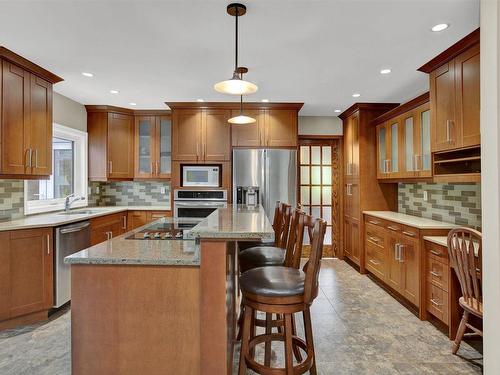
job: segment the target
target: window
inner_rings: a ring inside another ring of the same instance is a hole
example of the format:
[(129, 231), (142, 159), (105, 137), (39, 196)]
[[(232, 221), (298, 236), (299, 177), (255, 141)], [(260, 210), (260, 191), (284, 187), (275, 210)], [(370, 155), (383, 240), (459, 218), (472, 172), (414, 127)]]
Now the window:
[(75, 202), (71, 207), (82, 207), (87, 206), (87, 133), (60, 125), (54, 123), (53, 132), (53, 141), (52, 169), (53, 173), (48, 180), (25, 180), (25, 202), (24, 204), (25, 214), (32, 214), (60, 210), (64, 208), (65, 197), (71, 194), (82, 196), (86, 199)]

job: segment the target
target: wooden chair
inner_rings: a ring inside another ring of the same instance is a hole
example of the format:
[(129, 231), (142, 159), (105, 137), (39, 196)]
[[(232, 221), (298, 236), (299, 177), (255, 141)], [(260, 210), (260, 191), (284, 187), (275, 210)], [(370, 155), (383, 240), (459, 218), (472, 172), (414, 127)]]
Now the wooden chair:
[[(310, 306), (318, 295), (320, 262), (322, 257), (323, 244), (327, 223), (321, 219), (316, 219), (313, 226), (310, 257), (302, 270), (291, 267), (277, 266), (256, 268), (241, 275), (240, 283), (245, 309), (239, 368), (239, 375), (245, 374), (247, 367), (260, 374), (268, 375), (281, 374), (291, 375), (302, 374), (309, 370), (311, 374), (316, 374), (316, 369), (313, 336), (310, 311)], [(284, 332), (272, 333), (267, 332), (251, 338), (254, 311), (283, 315)], [(256, 345), (262, 343), (266, 344), (274, 341), (283, 341), (285, 352), (285, 368), (270, 368), (270, 354), (266, 351), (263, 364), (258, 363), (253, 357), (253, 352)], [(305, 339), (300, 338), (293, 333), (293, 313), (302, 312), (304, 321)], [(294, 347), (300, 348), (306, 355), (305, 359), (301, 360), (294, 366), (293, 361)]]
[(459, 281), (461, 288), (462, 296), (459, 300), (459, 304), (464, 310), (463, 316), (458, 328), (455, 341), (451, 352), (456, 355), (467, 328), (473, 331), (473, 335), (483, 335), (482, 331), (470, 324), (469, 319), (470, 313), (482, 319), (483, 315), (482, 290), (482, 237), (481, 233), (475, 230), (467, 228), (457, 228), (449, 231), (447, 243), (450, 261)]

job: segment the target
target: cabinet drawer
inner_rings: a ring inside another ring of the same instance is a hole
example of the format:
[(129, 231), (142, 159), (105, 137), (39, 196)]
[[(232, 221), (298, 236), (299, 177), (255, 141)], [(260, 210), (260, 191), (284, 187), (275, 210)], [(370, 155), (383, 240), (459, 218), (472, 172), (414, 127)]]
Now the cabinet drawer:
[(393, 232), (401, 233), (403, 229), (403, 225), (393, 222), (388, 222), (390, 221), (386, 222), (385, 228)]
[(384, 251), (381, 251), (375, 246), (368, 242), (365, 248), (366, 254), (366, 262), (365, 266), (368, 270), (381, 279), (384, 279), (385, 275), (385, 255)]
[(449, 264), (449, 260), (447, 247), (442, 246), (428, 241), (425, 241), (426, 252), (428, 257), (433, 258), (442, 262), (447, 265)]
[(419, 230), (413, 227), (408, 226), (404, 225), (402, 229), (402, 234), (407, 237), (412, 238), (419, 238)]
[(381, 227), (368, 223), (366, 223), (365, 228), (365, 243), (377, 247), (379, 251), (383, 251), (385, 247), (385, 229)]
[(383, 227), (386, 225), (386, 221), (382, 219), (377, 218), (370, 216), (366, 216), (365, 221), (368, 224), (374, 225), (376, 226)]
[(431, 257), (427, 257), (427, 266), (426, 270), (427, 276), (427, 281), (436, 286), (442, 289), (447, 292), (449, 291), (449, 270), (447, 265)]
[(449, 308), (448, 301), (448, 293), (436, 286), (429, 282), (427, 282), (427, 311), (429, 312), (444, 323), (448, 325)]

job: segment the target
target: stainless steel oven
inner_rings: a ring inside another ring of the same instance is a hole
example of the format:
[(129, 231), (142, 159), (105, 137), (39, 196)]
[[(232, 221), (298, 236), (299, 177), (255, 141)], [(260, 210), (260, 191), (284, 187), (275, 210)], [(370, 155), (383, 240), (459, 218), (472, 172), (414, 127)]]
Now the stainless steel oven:
[(227, 207), (227, 190), (174, 190), (174, 218), (190, 218), (203, 219), (219, 208), (223, 208)]
[(181, 165), (181, 186), (186, 187), (219, 187), (221, 183), (221, 165)]

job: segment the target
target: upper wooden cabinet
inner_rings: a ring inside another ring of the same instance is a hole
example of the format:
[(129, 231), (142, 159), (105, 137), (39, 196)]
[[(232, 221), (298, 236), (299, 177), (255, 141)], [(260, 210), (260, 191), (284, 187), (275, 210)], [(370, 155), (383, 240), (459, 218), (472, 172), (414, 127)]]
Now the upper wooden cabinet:
[(431, 163), (431, 148), (429, 94), (426, 93), (384, 114), (371, 123), (376, 126), (377, 137), (377, 176), (378, 180), (426, 179), (432, 176)]
[[(255, 109), (250, 110), (245, 110), (245, 115), (255, 118), (256, 122), (251, 124), (239, 125), (233, 124), (231, 125), (232, 131), (232, 147), (260, 147), (265, 145), (265, 120), (264, 122), (265, 113), (263, 110)], [(240, 112), (239, 110), (233, 110), (230, 116), (238, 116)]]
[(161, 116), (157, 115), (135, 115), (135, 132), (134, 139), (135, 143), (134, 152), (135, 157), (134, 166), (134, 178), (139, 179), (169, 179), (171, 174), (171, 121), (170, 116), (165, 115)]
[(479, 28), (423, 66), (419, 70), (430, 74), (430, 97), (432, 140), (432, 151), (437, 152), (457, 149), (480, 145), (480, 61)]
[(0, 248), (0, 326), (2, 320), (6, 320), (50, 310), (53, 304), (53, 228), (36, 229), (20, 230), (0, 233), (0, 240), (2, 244)]
[(173, 111), (172, 144), (172, 160), (200, 163), (216, 161), (226, 161), (230, 160), (231, 153), (230, 134), (231, 130), (230, 125), (227, 121), (231, 115), (230, 110), (220, 109), (203, 109), (181, 109)]
[(63, 80), (35, 64), (0, 46), (0, 79), (1, 83), (0, 96), (0, 130), (0, 178), (16, 178), (31, 179), (46, 178), (52, 174), (52, 85)]

